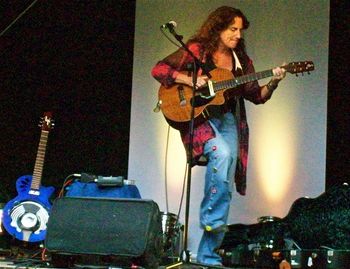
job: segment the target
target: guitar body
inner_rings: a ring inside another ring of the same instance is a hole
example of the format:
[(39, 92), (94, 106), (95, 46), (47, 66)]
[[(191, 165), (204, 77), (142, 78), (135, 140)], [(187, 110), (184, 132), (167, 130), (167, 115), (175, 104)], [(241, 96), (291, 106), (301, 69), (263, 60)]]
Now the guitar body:
[(3, 210), (3, 226), (9, 234), (19, 240), (30, 242), (36, 242), (44, 240), (46, 235), (46, 226), (49, 216), (49, 212), (51, 208), (51, 204), (49, 200), (54, 191), (54, 187), (48, 187), (40, 186), (39, 191), (39, 195), (30, 193), (32, 180), (31, 174), (19, 177), (16, 182), (17, 196), (6, 204)]
[[(191, 119), (192, 103), (193, 93), (191, 86), (180, 84), (176, 84), (169, 88), (161, 86), (158, 93), (159, 100), (161, 103), (160, 107), (165, 117), (170, 125), (175, 128), (178, 129), (187, 124)], [(208, 91), (209, 91), (208, 87), (204, 87), (195, 91), (194, 117), (197, 123), (203, 121), (206, 116), (204, 112), (205, 108), (212, 105), (221, 105), (225, 103), (225, 90), (217, 92), (214, 97), (210, 97)], [(213, 81), (221, 81), (233, 79), (233, 74), (229, 70), (217, 68), (210, 72)]]

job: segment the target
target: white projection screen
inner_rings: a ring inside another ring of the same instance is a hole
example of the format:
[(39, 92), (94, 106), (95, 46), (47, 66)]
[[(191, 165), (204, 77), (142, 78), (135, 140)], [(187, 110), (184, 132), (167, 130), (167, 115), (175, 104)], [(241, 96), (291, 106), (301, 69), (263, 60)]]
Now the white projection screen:
[[(234, 192), (230, 212), (229, 223), (240, 223), (247, 224), (256, 223), (258, 217), (265, 216), (285, 217), (294, 201), (302, 196), (316, 197), (325, 191), (327, 88), (328, 64), (329, 0), (292, 0), (246, 0), (242, 1), (208, 0), (137, 0), (133, 72), (133, 77), (128, 178), (135, 179), (143, 198), (155, 200), (162, 211), (178, 214), (185, 175), (186, 163), (185, 154), (178, 132), (174, 129), (168, 130), (168, 126), (161, 112), (157, 113), (153, 112), (158, 96), (159, 83), (151, 77), (150, 71), (157, 61), (177, 49), (160, 31), (161, 25), (172, 20), (177, 22), (176, 32), (184, 37), (184, 42), (196, 31), (210, 12), (222, 5), (233, 6), (242, 10), (250, 22), (250, 27), (244, 34), (248, 53), (253, 60), (257, 71), (266, 70), (286, 62), (309, 60), (314, 62), (315, 70), (309, 74), (297, 76), (289, 74), (266, 104), (257, 106), (246, 101), (250, 134), (250, 140), (247, 195), (243, 197)], [(194, 167), (192, 171), (191, 183), (188, 247), (195, 257), (201, 233), (199, 226), (199, 206), (202, 196), (205, 167)], [(181, 207), (180, 220), (184, 222), (185, 199)], [(261, 80), (259, 84), (264, 84), (268, 80)]]

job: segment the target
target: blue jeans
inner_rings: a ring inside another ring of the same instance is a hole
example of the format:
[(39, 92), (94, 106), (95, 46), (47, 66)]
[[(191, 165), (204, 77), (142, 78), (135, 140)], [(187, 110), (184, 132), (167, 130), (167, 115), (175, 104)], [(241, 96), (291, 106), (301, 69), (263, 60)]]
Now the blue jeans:
[(208, 161), (205, 180), (204, 196), (200, 208), (200, 226), (204, 229), (197, 253), (197, 261), (200, 263), (215, 265), (221, 264), (221, 257), (214, 251), (221, 245), (225, 232), (229, 210), (232, 194), (232, 182), (236, 166), (238, 150), (238, 143), (237, 126), (236, 121), (232, 113), (227, 113), (218, 118), (211, 119), (210, 122), (215, 132), (216, 137), (209, 140), (204, 147), (204, 153)]

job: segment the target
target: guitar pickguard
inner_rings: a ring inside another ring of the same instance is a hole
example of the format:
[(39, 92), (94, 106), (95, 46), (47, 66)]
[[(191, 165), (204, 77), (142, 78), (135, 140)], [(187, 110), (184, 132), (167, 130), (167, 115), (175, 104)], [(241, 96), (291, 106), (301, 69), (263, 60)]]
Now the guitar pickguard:
[[(197, 95), (191, 98), (191, 105), (193, 101), (193, 107), (199, 107), (209, 104), (214, 98), (215, 97), (208, 98), (204, 98), (204, 97), (200, 95)], [(194, 103), (193, 100), (194, 98)]]

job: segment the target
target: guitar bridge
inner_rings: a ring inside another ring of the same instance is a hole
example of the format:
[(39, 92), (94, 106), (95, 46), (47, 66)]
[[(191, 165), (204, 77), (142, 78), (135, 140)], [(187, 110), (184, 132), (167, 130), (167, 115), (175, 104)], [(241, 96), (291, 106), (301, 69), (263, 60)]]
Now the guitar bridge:
[(215, 96), (215, 92), (213, 82), (212, 80), (208, 80), (207, 85), (208, 83), (209, 96), (205, 97), (205, 98), (209, 99)]

